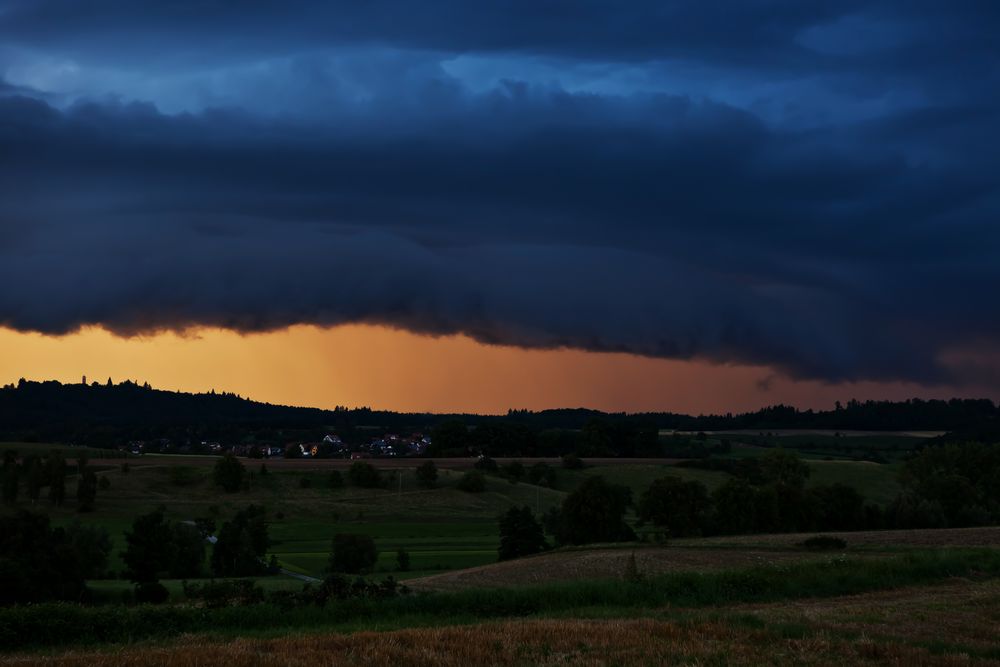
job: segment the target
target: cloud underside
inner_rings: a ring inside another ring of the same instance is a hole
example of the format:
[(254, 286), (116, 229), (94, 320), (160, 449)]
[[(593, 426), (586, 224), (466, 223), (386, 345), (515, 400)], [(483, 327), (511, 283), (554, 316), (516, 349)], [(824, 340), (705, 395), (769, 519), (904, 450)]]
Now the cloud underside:
[[(224, 104), (166, 113), (171, 100), (133, 101), (142, 95), (70, 94), (24, 78), (0, 86), (0, 323), (14, 328), (60, 334), (93, 323), (124, 334), (207, 325), (257, 332), (297, 324), (378, 323), (429, 334), (464, 333), (486, 343), (628, 352), (659, 357), (765, 365), (798, 378), (961, 383), (978, 349), (991, 350), (1000, 339), (1000, 214), (997, 101), (992, 88), (954, 80), (963, 54), (948, 53), (920, 68), (922, 102), (872, 105), (871, 66), (891, 81), (913, 77), (914, 27), (895, 51), (840, 54), (809, 26), (843, 22), (835, 9), (823, 8), (760, 22), (737, 42), (723, 40), (727, 26), (713, 24), (701, 42), (637, 37), (629, 46), (593, 31), (591, 45), (539, 17), (533, 32), (466, 17), (481, 30), (461, 33), (400, 21), (398, 30), (361, 16), (343, 42), (392, 42), (363, 63), (326, 54), (271, 62), (292, 47), (245, 16), (230, 40), (210, 45), (211, 13), (189, 37), (226, 63), (265, 53), (272, 69), (230, 77)], [(659, 87), (593, 92), (548, 82), (505, 79), (474, 84), (442, 66), (441, 60), (474, 51), (538, 54), (586, 63), (680, 58), (721, 69), (743, 60), (738, 77), (816, 77), (832, 94), (854, 96), (850, 118), (811, 112), (777, 116), (750, 103)], [(119, 9), (120, 25), (77, 17), (68, 9), (32, 23), (33, 4), (11, 3), (0, 15), (0, 35), (17, 35), (33, 53), (63, 50), (103, 64), (154, 44), (165, 62), (184, 33), (181, 18), (152, 21)], [(307, 43), (327, 44), (332, 37), (318, 28), (286, 26), (275, 35), (298, 34)], [(209, 79), (183, 80), (161, 61), (154, 75), (189, 92)], [(984, 57), (963, 22), (969, 57)], [(961, 366), (946, 362), (963, 350)]]

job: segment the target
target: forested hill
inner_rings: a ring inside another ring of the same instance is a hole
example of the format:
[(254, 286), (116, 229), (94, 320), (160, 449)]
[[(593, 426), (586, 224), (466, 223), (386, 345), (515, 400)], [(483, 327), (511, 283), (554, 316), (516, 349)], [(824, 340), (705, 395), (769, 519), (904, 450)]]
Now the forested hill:
[(718, 431), (742, 429), (919, 430), (963, 431), (992, 430), (1000, 419), (1000, 409), (988, 399), (923, 400), (864, 402), (852, 401), (828, 411), (801, 410), (778, 405), (747, 414), (696, 417), (671, 413), (609, 414), (587, 409), (565, 409), (540, 411), (512, 410), (501, 416), (420, 414), (379, 411), (366, 408), (325, 410), (274, 405), (249, 400), (230, 393), (188, 393), (164, 391), (129, 381), (118, 383), (69, 384), (23, 381), (0, 388), (0, 440), (71, 441), (84, 438), (93, 442), (132, 438), (177, 437), (181, 432), (207, 438), (231, 437), (246, 431), (321, 431), (326, 428), (348, 435), (357, 428), (387, 429), (399, 432), (425, 430), (448, 419), (461, 419), (468, 427), (490, 422), (517, 423), (535, 431), (550, 429), (578, 429), (594, 418), (636, 424), (646, 428)]

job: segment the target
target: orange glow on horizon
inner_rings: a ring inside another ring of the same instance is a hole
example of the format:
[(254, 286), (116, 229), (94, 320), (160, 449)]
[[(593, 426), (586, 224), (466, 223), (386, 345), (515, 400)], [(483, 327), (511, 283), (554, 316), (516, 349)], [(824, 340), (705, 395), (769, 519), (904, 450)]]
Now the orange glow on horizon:
[(693, 414), (747, 411), (778, 403), (828, 410), (837, 399), (901, 399), (915, 396), (944, 398), (962, 394), (953, 388), (928, 389), (914, 384), (869, 382), (834, 385), (813, 381), (796, 381), (776, 375), (766, 367), (655, 359), (617, 353), (593, 353), (574, 350), (533, 350), (481, 344), (465, 336), (430, 337), (371, 325), (352, 325), (330, 328), (298, 326), (270, 333), (242, 335), (228, 330), (205, 329), (187, 334), (167, 333), (122, 339), (100, 328), (86, 328), (67, 336), (55, 337), (0, 328), (0, 383), (26, 379), (77, 382), (86, 374), (88, 381), (133, 379), (163, 389), (187, 391), (231, 391), (263, 402), (331, 408), (339, 405), (403, 411), (504, 413), (510, 408), (590, 407), (609, 411), (669, 411)]

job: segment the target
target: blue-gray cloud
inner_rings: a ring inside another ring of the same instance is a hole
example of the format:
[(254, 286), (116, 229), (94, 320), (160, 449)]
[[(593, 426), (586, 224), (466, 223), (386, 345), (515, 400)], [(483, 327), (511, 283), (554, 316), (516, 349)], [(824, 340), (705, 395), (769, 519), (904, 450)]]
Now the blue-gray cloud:
[(1000, 207), (996, 49), (985, 38), (998, 13), (988, 3), (872, 2), (836, 3), (748, 2), (724, 14), (690, 2), (640, 4), (627, 10), (610, 3), (532, 3), (497, 11), (467, 3), (373, 4), (361, 11), (324, 3), (295, 10), (287, 3), (246, 3), (237, 14), (212, 3), (143, 3), (0, 2), (0, 67), (8, 82), (0, 86), (0, 279), (0, 324), (57, 333), (95, 322), (123, 333), (206, 324), (256, 331), (298, 323), (376, 322), (429, 333), (465, 332), (483, 341), (537, 347), (562, 346), (769, 365), (799, 377), (961, 382), (943, 356), (957, 349), (994, 349), (1000, 341), (1000, 314), (990, 306), (1000, 287)]

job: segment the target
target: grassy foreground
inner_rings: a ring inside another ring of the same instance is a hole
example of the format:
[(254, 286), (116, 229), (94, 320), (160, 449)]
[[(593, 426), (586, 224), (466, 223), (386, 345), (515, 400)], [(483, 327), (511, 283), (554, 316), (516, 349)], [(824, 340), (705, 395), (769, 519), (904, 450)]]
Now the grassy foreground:
[(0, 644), (9, 650), (90, 644), (126, 644), (139, 640), (209, 632), (216, 637), (241, 637), (324, 630), (350, 631), (444, 625), (510, 617), (573, 616), (628, 617), (668, 607), (692, 608), (840, 596), (938, 582), (953, 577), (1000, 577), (1000, 551), (985, 549), (918, 552), (885, 559), (856, 559), (836, 558), (730, 571), (673, 573), (633, 583), (611, 580), (542, 585), (508, 589), (482, 589), (408, 596), (384, 600), (347, 600), (320, 607), (312, 606), (286, 609), (270, 604), (214, 609), (191, 606), (134, 607), (116, 606), (92, 607), (52, 604), (0, 609)]

